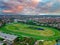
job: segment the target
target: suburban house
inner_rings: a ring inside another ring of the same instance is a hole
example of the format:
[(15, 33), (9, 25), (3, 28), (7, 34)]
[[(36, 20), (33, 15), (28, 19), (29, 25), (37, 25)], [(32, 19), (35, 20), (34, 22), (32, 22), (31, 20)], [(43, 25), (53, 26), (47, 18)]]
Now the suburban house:
[(4, 33), (0, 32), (0, 38), (3, 38), (5, 40), (1, 41), (2, 43), (0, 44), (6, 43), (6, 45), (14, 45), (15, 41), (17, 41), (18, 36), (17, 38), (17, 36)]

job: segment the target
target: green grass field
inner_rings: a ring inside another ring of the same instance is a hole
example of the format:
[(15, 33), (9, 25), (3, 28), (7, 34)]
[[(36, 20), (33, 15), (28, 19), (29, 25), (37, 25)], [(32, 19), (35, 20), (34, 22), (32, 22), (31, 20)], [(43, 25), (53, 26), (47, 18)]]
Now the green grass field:
[[(30, 37), (34, 38), (38, 40), (55, 40), (60, 38), (60, 33), (57, 29), (49, 27), (38, 26), (25, 24), (19, 23), (10, 23), (12, 24), (7, 24), (7, 25), (1, 28), (0, 27), (0, 31), (4, 32), (5, 33), (13, 34), (18, 36), (21, 37), (21, 36), (26, 37), (24, 36), (29, 37)], [(41, 30), (33, 29), (33, 27), (42, 28), (45, 30)], [(28, 28), (31, 26), (32, 26), (32, 28)]]

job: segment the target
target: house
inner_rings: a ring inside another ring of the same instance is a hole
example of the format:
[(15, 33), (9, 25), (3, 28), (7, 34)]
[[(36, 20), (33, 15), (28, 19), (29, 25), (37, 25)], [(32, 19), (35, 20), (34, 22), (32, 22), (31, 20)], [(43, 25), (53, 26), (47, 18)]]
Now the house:
[(18, 19), (14, 19), (14, 22), (18, 22)]
[(14, 44), (18, 37), (17, 36), (4, 33), (0, 32), (0, 38), (1, 38), (5, 39), (2, 41), (8, 45), (14, 45)]

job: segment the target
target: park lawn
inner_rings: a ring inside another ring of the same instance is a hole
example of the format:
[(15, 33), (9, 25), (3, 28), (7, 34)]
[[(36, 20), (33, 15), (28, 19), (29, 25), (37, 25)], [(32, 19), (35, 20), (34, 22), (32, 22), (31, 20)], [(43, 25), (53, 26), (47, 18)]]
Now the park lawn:
[[(12, 24), (7, 24), (7, 25), (1, 28), (0, 29), (2, 32), (13, 34), (18, 36), (21, 37), (21, 36), (25, 37), (25, 36), (34, 38), (38, 40), (55, 40), (60, 38), (60, 32), (56, 29), (49, 27), (45, 27), (32, 25), (25, 24), (19, 23), (10, 23)], [(30, 26), (39, 27), (39, 28), (43, 28), (45, 30), (39, 30), (31, 28), (27, 28)]]

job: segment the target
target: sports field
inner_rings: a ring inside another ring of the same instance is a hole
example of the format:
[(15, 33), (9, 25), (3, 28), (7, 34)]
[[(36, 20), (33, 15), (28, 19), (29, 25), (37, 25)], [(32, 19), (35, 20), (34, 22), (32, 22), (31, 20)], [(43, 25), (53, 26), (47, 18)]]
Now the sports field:
[[(0, 31), (7, 33), (16, 35), (20, 37), (22, 36), (24, 37), (27, 36), (25, 37), (30, 37), (34, 38), (38, 40), (55, 40), (60, 38), (60, 33), (57, 29), (49, 27), (39, 26), (31, 25), (19, 23), (13, 23), (9, 24), (5, 24), (7, 25), (1, 28), (0, 27)], [(45, 30), (39, 30), (35, 29), (32, 27), (41, 28)], [(32, 28), (30, 28), (31, 26)]]

